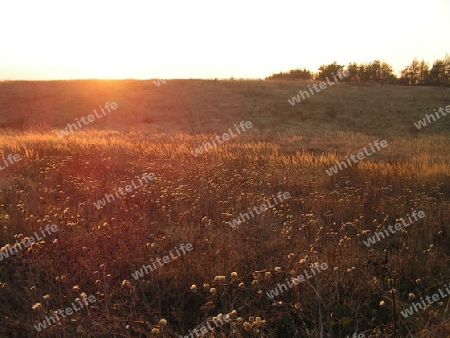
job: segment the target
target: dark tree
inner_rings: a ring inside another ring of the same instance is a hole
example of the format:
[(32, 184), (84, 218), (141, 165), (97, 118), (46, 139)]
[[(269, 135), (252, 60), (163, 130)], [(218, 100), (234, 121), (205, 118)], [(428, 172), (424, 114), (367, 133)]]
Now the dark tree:
[(323, 80), (327, 79), (328, 78), (333, 81), (333, 75), (337, 75), (341, 72), (343, 71), (344, 67), (345, 66), (339, 65), (335, 62), (334, 63), (327, 65), (323, 65), (319, 67), (319, 72), (318, 79)]
[(367, 64), (361, 64), (360, 68), (360, 72), (361, 82), (373, 82), (383, 84), (391, 84), (396, 82), (396, 77), (393, 73), (392, 67), (385, 62), (380, 62), (379, 60), (375, 60), (371, 63)]
[(433, 65), (427, 77), (426, 78), (425, 83), (428, 85), (437, 86), (441, 86), (446, 85), (446, 69), (444, 60), (436, 60)]
[(347, 65), (347, 70), (349, 74), (350, 75), (342, 80), (342, 81), (347, 82), (360, 82), (359, 70), (359, 66), (354, 62), (355, 63), (349, 63), (348, 67)]
[(429, 69), (427, 65), (423, 59), (420, 63), (417, 59), (414, 59), (411, 64), (401, 71), (401, 83), (408, 85), (413, 85), (424, 84), (425, 80), (429, 73)]

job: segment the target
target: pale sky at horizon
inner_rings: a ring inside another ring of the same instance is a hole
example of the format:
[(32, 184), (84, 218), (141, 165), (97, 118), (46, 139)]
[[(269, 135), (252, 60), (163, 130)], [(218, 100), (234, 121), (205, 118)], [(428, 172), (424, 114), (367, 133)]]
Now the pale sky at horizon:
[(384, 0), (365, 2), (352, 0), (336, 1), (289, 1), (265, 2), (234, 0), (218, 3), (203, 0), (154, 2), (133, 0), (127, 1), (80, 0), (75, 2), (50, 0), (35, 1), (27, 0), (15, 0), (0, 3), (0, 30), (2, 37), (0, 44), (0, 80), (31, 80), (105, 78), (134, 78), (138, 79), (159, 78), (264, 78), (272, 73), (297, 68), (306, 68), (315, 72), (320, 65), (336, 61), (341, 64), (368, 62), (378, 59), (389, 63), (397, 73), (415, 58), (424, 59), (430, 64), (450, 53), (450, 0), (414, 1), (390, 1)]

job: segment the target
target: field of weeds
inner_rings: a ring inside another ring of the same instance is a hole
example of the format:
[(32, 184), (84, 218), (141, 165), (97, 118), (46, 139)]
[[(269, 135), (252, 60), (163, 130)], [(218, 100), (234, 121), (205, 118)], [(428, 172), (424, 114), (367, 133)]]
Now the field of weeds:
[[(367, 337), (445, 337), (450, 335), (450, 297), (445, 297), (405, 317), (404, 310), (450, 283), (450, 116), (444, 117), (419, 130), (413, 124), (437, 108), (450, 104), (450, 88), (336, 85), (293, 107), (287, 101), (308, 83), (248, 81), (172, 81), (158, 87), (151, 81), (0, 82), (0, 149), (2, 153), (0, 184), (0, 337), (185, 337), (344, 337), (358, 334)], [(325, 170), (378, 140), (385, 140), (390, 146), (331, 176)], [(107, 102), (117, 102), (118, 109), (61, 138), (56, 132)], [(254, 127), (196, 157), (191, 151), (243, 121), (250, 121)], [(371, 236), (411, 216), (413, 211), (424, 211), (425, 217), (369, 246), (363, 243)], [(280, 192), (289, 192), (289, 198), (232, 227), (230, 221), (273, 198)], [(142, 266), (167, 256), (182, 244), (192, 243), (193, 250), (164, 261), (153, 270), (135, 279)], [(42, 232), (46, 225), (57, 224), (58, 230), (14, 250), (10, 246)], [(121, 195), (118, 191), (146, 174), (153, 173), (155, 179)], [(98, 209), (96, 202), (117, 192), (114, 199)], [(70, 316), (54, 312), (79, 304)], [(20, 154), (20, 160), (5, 166), (9, 154)], [(91, 294), (96, 302), (84, 300)]]

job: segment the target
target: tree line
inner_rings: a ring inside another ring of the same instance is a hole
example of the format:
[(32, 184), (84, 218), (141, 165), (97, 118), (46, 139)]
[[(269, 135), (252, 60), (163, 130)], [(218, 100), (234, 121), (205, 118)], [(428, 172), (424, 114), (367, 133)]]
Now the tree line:
[(342, 82), (370, 83), (389, 84), (398, 84), (411, 86), (418, 85), (441, 86), (450, 86), (450, 55), (447, 54), (443, 59), (439, 59), (434, 62), (431, 67), (427, 62), (414, 59), (411, 64), (405, 67), (400, 73), (400, 77), (397, 77), (388, 63), (375, 60), (369, 63), (364, 63), (358, 64), (354, 62), (350, 63), (346, 66), (337, 64), (336, 62), (328, 65), (321, 65), (316, 74), (306, 69), (295, 69), (285, 72), (275, 73), (265, 79), (268, 80), (288, 80), (292, 81), (303, 80), (324, 80), (327, 78), (332, 79), (333, 74), (347, 70), (350, 75), (342, 80)]

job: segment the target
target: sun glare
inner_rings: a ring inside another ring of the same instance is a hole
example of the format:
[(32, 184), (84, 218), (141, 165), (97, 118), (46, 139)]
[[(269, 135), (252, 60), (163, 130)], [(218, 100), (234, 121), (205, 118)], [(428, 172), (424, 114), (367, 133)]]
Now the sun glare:
[(405, 35), (403, 30), (370, 22), (357, 3), (351, 0), (322, 4), (311, 2), (282, 1), (276, 6), (251, 1), (243, 3), (231, 0), (225, 5), (196, 0), (188, 3), (136, 1), (132, 3), (82, 0), (75, 3), (58, 2), (54, 0), (35, 1), (19, 0), (0, 5), (0, 30), (9, 33), (2, 36), (0, 74), (0, 79), (139, 78), (222, 78), (237, 77), (264, 78), (272, 73), (300, 67), (316, 71), (319, 66), (336, 61), (342, 64), (353, 62), (370, 62), (377, 58), (387, 61), (398, 71), (416, 57), (432, 62), (446, 54), (445, 35), (450, 29), (446, 15), (450, 4), (435, 0), (421, 6), (421, 26), (416, 29), (408, 20), (416, 14), (416, 7), (384, 0), (380, 0), (370, 11), (372, 16), (380, 18), (381, 22), (395, 22), (397, 27), (408, 27), (410, 33)]

